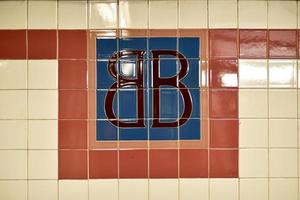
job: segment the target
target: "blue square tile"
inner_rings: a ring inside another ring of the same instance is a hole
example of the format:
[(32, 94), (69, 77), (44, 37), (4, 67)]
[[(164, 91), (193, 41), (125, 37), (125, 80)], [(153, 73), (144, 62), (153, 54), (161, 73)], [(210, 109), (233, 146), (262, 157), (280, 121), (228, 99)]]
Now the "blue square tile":
[[(155, 38), (157, 37), (151, 37), (153, 38), (149, 38), (149, 51), (154, 50), (177, 50), (177, 38), (175, 37), (161, 37)], [(176, 57), (174, 56), (162, 56), (159, 58), (171, 58), (176, 59)], [(149, 57), (149, 58), (152, 57), (152, 53)]]
[(147, 51), (147, 38), (121, 38), (119, 41), (120, 46), (120, 50), (142, 50)]
[[(192, 112), (190, 117), (193, 118), (200, 118), (200, 90), (198, 89), (188, 89), (191, 96), (192, 104)], [(182, 115), (184, 107), (185, 106), (184, 103), (182, 95), (180, 95), (179, 102), (179, 110), (180, 116)]]
[(191, 119), (190, 117), (186, 123), (179, 127), (179, 133), (180, 139), (185, 140), (199, 140), (201, 137), (201, 126), (200, 119)]
[[(122, 140), (148, 140), (148, 121), (149, 120), (145, 119), (144, 120), (145, 127), (130, 128), (126, 128), (122, 127), (119, 129), (119, 139)], [(137, 121), (135, 120), (126, 120), (125, 123), (134, 123)]]
[(117, 53), (118, 49), (118, 39), (114, 38), (97, 38), (96, 43), (97, 55), (97, 59), (107, 59), (111, 57), (114, 53)]
[(97, 128), (96, 126), (97, 131), (96, 138), (97, 141), (106, 140), (117, 140), (118, 138), (118, 134), (117, 127), (113, 125), (110, 121), (106, 120), (97, 120), (96, 124)]
[(198, 59), (189, 59), (188, 61), (189, 69), (187, 75), (180, 81), (186, 86), (189, 88), (200, 88), (200, 78), (199, 78), (201, 73), (201, 69), (200, 60)]
[(100, 89), (109, 89), (112, 85), (113, 83), (117, 81), (117, 80), (112, 77), (108, 70), (107, 64), (108, 66), (108, 61), (106, 60), (104, 61), (97, 61), (97, 88)]
[(179, 38), (179, 52), (185, 56), (187, 58), (200, 58), (200, 54), (199, 49), (200, 43), (199, 38), (193, 37), (188, 37), (186, 38)]
[[(179, 128), (177, 127), (167, 127), (159, 128), (161, 127), (156, 128), (154, 127), (150, 127), (149, 134), (149, 139), (152, 140), (178, 140)], [(161, 122), (171, 122), (168, 120), (160, 119)], [(151, 125), (152, 124), (152, 120), (150, 120)], [(175, 119), (172, 121), (176, 121)]]
[[(107, 119), (107, 117), (104, 109), (105, 107), (105, 100), (108, 90), (97, 90), (97, 119)], [(117, 91), (114, 97), (113, 106), (113, 110), (116, 117), (117, 119), (118, 115), (117, 105), (118, 101), (118, 93)]]

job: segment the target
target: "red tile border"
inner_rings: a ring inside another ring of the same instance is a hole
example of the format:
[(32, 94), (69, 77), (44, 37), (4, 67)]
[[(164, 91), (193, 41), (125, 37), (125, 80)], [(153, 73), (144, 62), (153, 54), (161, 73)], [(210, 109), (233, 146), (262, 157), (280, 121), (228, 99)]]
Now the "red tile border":
[(180, 157), (179, 155), (180, 163), (179, 161), (180, 171), (180, 178), (208, 178), (208, 150), (206, 149), (180, 149), (179, 152)]
[(0, 59), (25, 59), (27, 58), (26, 45), (26, 30), (0, 30)]
[(210, 173), (209, 177), (212, 178), (237, 178), (238, 176), (238, 150), (210, 150)]
[(282, 30), (269, 30), (269, 58), (292, 58), (296, 59), (297, 57), (297, 31), (295, 30), (284, 30), (280, 29)]
[(87, 120), (60, 120), (58, 121), (59, 141), (59, 149), (87, 149)]
[(58, 64), (59, 72), (59, 89), (87, 89), (87, 62), (83, 60), (59, 60)]
[(59, 91), (59, 119), (87, 119), (87, 91), (85, 90), (63, 90)]
[(147, 178), (148, 176), (148, 150), (120, 150), (119, 153), (119, 168), (120, 178)]

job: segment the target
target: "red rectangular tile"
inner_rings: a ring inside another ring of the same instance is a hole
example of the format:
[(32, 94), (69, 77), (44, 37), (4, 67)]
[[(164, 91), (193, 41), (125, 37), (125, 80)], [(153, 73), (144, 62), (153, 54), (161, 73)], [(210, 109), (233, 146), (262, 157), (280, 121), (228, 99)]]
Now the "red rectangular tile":
[(86, 89), (87, 87), (87, 62), (83, 60), (59, 60), (59, 85), (59, 89)]
[(227, 119), (212, 119), (214, 120), (210, 120), (210, 147), (213, 148), (238, 148), (238, 120), (236, 119), (229, 120)]
[(56, 59), (57, 57), (57, 34), (56, 30), (28, 30), (28, 58), (31, 59)]
[(297, 34), (296, 30), (270, 30), (269, 33), (269, 58), (297, 58)]
[(149, 168), (150, 166), (149, 172), (150, 178), (178, 178), (178, 150), (176, 149), (151, 149), (150, 151), (150, 155), (149, 160), (150, 163)]
[(26, 30), (0, 30), (0, 59), (26, 59), (27, 55), (26, 54)]
[(210, 57), (213, 58), (237, 58), (238, 56), (238, 34), (237, 30), (231, 29), (211, 29), (209, 32), (209, 47)]
[(209, 74), (210, 80), (210, 87), (213, 88), (237, 88), (238, 86), (238, 60), (236, 59), (211, 59), (209, 64), (209, 68), (210, 76)]
[(209, 178), (233, 178), (238, 177), (238, 150), (210, 150), (210, 174)]
[(59, 91), (59, 119), (87, 119), (87, 91), (85, 90), (63, 90)]
[(85, 150), (60, 150), (59, 153), (59, 179), (87, 179), (87, 171), (88, 173), (87, 166), (87, 151)]
[(87, 147), (87, 121), (85, 120), (59, 120), (58, 124), (59, 126), (59, 148), (62, 149), (86, 149)]
[(123, 150), (119, 151), (119, 168), (120, 178), (147, 178), (148, 176), (148, 151), (146, 150)]
[(180, 156), (179, 155), (180, 161), (180, 178), (207, 178), (208, 176), (208, 150), (206, 149), (181, 149), (179, 150)]
[(236, 89), (224, 89), (222, 90), (210, 90), (210, 105), (209, 110), (210, 108), (210, 117), (213, 118), (237, 118), (238, 116), (238, 90)]
[(59, 51), (59, 58), (62, 59), (86, 59), (87, 57), (87, 32), (84, 30), (60, 30), (58, 31)]
[(240, 58), (245, 58), (245, 59), (249, 58), (253, 58), (262, 59), (267, 58), (267, 39), (268, 31), (266, 30), (258, 30), (253, 29), (249, 30), (240, 30), (239, 32), (239, 36), (240, 54)]
[(102, 179), (110, 178), (118, 178), (118, 151), (114, 150), (90, 150), (89, 153), (89, 178), (94, 179), (104, 178)]

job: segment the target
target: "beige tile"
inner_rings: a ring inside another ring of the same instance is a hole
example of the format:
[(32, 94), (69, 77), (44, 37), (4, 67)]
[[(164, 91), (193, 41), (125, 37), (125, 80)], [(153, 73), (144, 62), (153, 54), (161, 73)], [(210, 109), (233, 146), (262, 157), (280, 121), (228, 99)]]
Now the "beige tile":
[(89, 4), (89, 28), (92, 29), (111, 28), (117, 28), (117, 3), (115, 2), (107, 2), (103, 1), (97, 2), (90, 1)]
[(211, 179), (210, 182), (210, 200), (237, 200), (238, 198), (238, 179), (234, 179), (229, 178), (225, 179)]
[(148, 179), (120, 179), (119, 182), (119, 200), (148, 200)]
[(240, 179), (240, 200), (268, 200), (268, 179), (262, 179), (255, 178), (251, 179)]
[[(300, 118), (300, 90), (299, 89), (297, 90), (298, 96), (297, 94), (298, 98), (298, 105), (297, 103), (298, 109), (298, 113), (296, 114), (298, 114), (297, 118)], [(300, 132), (299, 131), (299, 133), (300, 133)]]
[(33, 29), (56, 29), (57, 27), (57, 2), (53, 0), (35, 1), (37, 0), (29, 0), (28, 3), (28, 28)]
[(297, 2), (295, 1), (290, 1), (286, 0), (288, 1), (269, 1), (268, 4), (268, 24), (269, 28), (297, 28)]
[(297, 150), (295, 149), (270, 149), (269, 152), (269, 173), (270, 177), (297, 177)]
[(268, 146), (268, 120), (266, 119), (240, 119), (239, 122), (239, 147), (246, 148), (256, 147), (257, 148), (267, 148)]
[(240, 89), (239, 92), (239, 117), (242, 118), (267, 118), (268, 116), (268, 94), (266, 89)]
[(268, 177), (268, 150), (266, 149), (240, 149), (239, 152), (239, 173), (240, 177)]
[[(59, 180), (59, 200), (88, 200), (88, 181), (86, 180)], [(90, 199), (92, 199), (91, 197)]]
[(114, 200), (118, 200), (118, 180), (116, 179), (108, 179), (94, 180), (90, 179), (89, 182), (89, 200), (96, 200), (103, 199)]
[(281, 200), (285, 199), (292, 200), (297, 200), (298, 198), (298, 179), (270, 179), (270, 195), (269, 200)]
[(209, 192), (208, 179), (180, 179), (180, 186), (179, 188), (180, 192), (179, 191), (180, 196), (180, 200), (208, 200), (209, 198)]
[(0, 199), (7, 200), (27, 200), (27, 181), (25, 180), (11, 180), (9, 181), (0, 181)]
[(27, 117), (27, 91), (25, 90), (0, 90), (0, 111), (1, 109), (0, 115), (0, 119), (26, 119)]
[(149, 16), (149, 22), (150, 28), (159, 29), (176, 29), (177, 27), (177, 2), (174, 0), (163, 0), (159, 1), (151, 0), (149, 3), (149, 7), (150, 11)]
[(57, 120), (29, 120), (28, 123), (28, 149), (57, 149), (58, 147), (58, 124)]
[(269, 146), (272, 147), (297, 147), (297, 119), (270, 119), (269, 122)]
[[(25, 60), (0, 60), (0, 89), (26, 89), (27, 87), (27, 61)], [(1, 6), (1, 1), (0, 4)]]
[(0, 120), (0, 149), (26, 149), (27, 147), (27, 121), (25, 120)]
[(256, 28), (254, 29), (263, 28), (267, 28), (267, 1), (258, 1), (247, 0), (243, 1), (239, 1), (239, 7), (238, 5), (239, 11), (239, 28)]
[(126, 0), (122, 0), (120, 1), (119, 10), (119, 18), (120, 28), (147, 28), (148, 26), (148, 7), (147, 0), (131, 1)]
[(1, 162), (0, 169), (0, 179), (26, 179), (27, 177), (27, 151), (25, 150), (0, 150), (0, 158)]
[(296, 106), (297, 108), (297, 90), (289, 89), (270, 89), (269, 92), (269, 117), (272, 118), (296, 118), (297, 116), (297, 111)]
[(179, 0), (179, 28), (207, 28), (207, 0)]
[(78, 1), (73, 0), (71, 1), (58, 1), (58, 25), (59, 29), (86, 29), (87, 27), (87, 2), (82, 0)]
[(209, 17), (209, 27), (212, 28), (237, 28), (237, 1), (235, 0), (210, 0), (208, 1)]
[(269, 60), (269, 87), (274, 88), (296, 88), (297, 86), (297, 62), (296, 60), (276, 59), (271, 59), (273, 60)]
[(58, 61), (56, 60), (29, 60), (28, 63), (28, 88), (31, 89), (57, 89), (58, 87)]
[(34, 180), (32, 181), (28, 181), (28, 200), (42, 200), (40, 199), (47, 200), (58, 200), (58, 181), (56, 180)]
[(178, 183), (179, 185), (178, 179), (150, 179), (149, 182), (149, 200), (163, 200), (167, 199), (178, 200)]
[[(240, 59), (239, 62), (239, 87), (242, 88), (267, 88), (268, 86), (268, 69), (267, 60), (265, 59)], [(239, 1), (242, 2), (244, 1)]]
[(24, 1), (16, 0), (14, 1), (0, 1), (0, 29), (26, 29), (27, 25), (27, 1)]
[(28, 179), (57, 179), (58, 177), (58, 154), (57, 150), (29, 150), (28, 153)]
[(58, 113), (58, 94), (57, 90), (29, 90), (28, 93), (28, 103), (29, 119), (57, 119)]

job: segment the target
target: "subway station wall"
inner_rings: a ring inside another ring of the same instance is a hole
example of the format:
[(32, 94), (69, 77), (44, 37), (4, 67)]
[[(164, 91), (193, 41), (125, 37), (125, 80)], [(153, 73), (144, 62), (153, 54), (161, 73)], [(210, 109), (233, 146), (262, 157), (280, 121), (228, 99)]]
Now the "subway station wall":
[(232, 0), (49, 0), (0, 1), (0, 199), (7, 200), (166, 200), (299, 200), (299, 174), (300, 170), (299, 145), (300, 83), (299, 74), (300, 4), (296, 1)]

